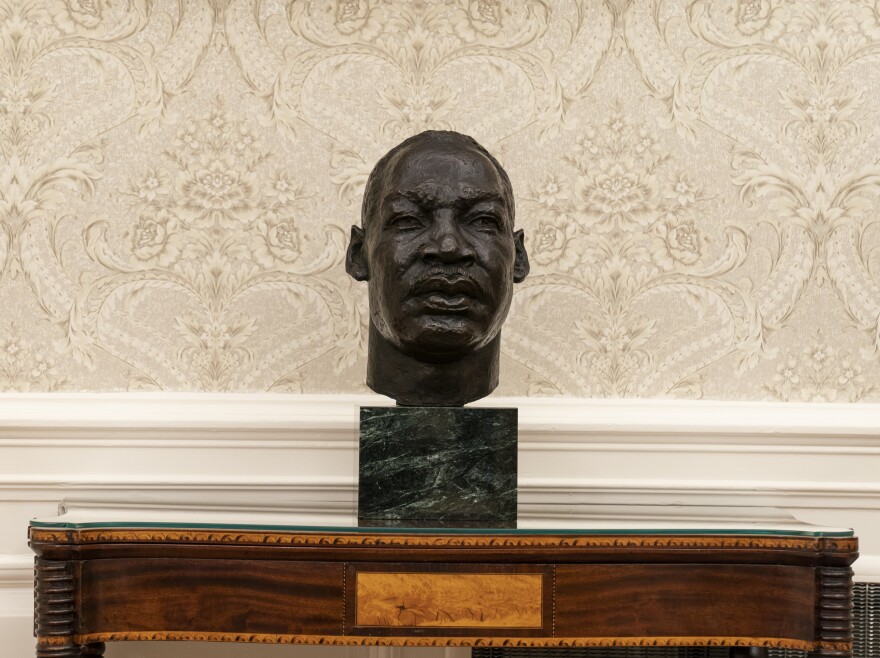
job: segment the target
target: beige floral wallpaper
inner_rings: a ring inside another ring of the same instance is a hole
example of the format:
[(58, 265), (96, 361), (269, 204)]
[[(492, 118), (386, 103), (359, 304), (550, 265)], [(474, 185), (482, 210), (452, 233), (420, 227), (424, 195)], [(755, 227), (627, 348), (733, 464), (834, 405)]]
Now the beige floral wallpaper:
[(145, 390), (344, 392), (363, 390), (366, 289), (347, 278), (341, 264), (348, 226), (357, 222), (363, 182), (373, 162), (400, 139), (427, 128), (449, 128), (472, 134), (498, 155), (511, 174), (534, 268), (517, 292), (504, 336), (502, 394), (837, 401), (880, 400), (880, 0), (852, 0), (0, 0), (0, 391)]

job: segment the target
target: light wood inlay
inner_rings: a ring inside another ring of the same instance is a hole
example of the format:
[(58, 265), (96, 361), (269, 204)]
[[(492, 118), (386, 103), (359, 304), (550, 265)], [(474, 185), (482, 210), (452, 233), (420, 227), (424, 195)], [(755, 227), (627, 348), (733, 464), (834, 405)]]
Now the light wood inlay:
[(356, 583), (356, 625), (374, 627), (451, 627), (542, 628), (542, 574), (405, 573), (359, 572)]

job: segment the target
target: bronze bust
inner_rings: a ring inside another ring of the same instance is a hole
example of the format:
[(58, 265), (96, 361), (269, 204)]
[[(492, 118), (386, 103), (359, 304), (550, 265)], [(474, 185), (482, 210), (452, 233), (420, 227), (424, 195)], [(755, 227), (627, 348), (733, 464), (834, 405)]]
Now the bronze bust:
[(486, 396), (497, 387), (500, 355), (500, 330), (511, 303), (513, 284), (523, 281), (530, 269), (521, 230), (514, 230), (515, 203), (509, 178), (499, 162), (471, 137), (450, 131), (427, 131), (403, 141), (379, 160), (368, 178), (362, 206), (361, 227), (353, 226), (346, 261), (346, 270), (355, 280), (368, 282), (370, 317), (367, 384), (373, 391), (392, 397), (401, 405), (428, 406), (459, 406)]

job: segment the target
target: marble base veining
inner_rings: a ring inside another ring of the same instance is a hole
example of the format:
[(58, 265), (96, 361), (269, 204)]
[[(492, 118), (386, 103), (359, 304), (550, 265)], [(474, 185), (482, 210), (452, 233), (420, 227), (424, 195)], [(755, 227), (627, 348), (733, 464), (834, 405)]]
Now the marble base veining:
[(360, 411), (360, 449), (358, 515), (360, 525), (466, 526), (515, 527), (517, 503), (517, 408), (494, 409), (455, 407), (363, 407)]

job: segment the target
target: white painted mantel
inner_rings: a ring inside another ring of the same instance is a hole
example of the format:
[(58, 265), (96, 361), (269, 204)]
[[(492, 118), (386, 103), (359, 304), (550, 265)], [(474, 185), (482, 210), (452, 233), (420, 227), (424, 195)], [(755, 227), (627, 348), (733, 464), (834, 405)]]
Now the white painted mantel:
[[(26, 543), (27, 520), (35, 516), (54, 516), (59, 506), (189, 510), (196, 517), (200, 511), (290, 511), (317, 523), (329, 522), (352, 513), (356, 499), (357, 417), (359, 405), (391, 404), (379, 396), (232, 394), (77, 394), (1, 394), (0, 404), (0, 638), (12, 637), (16, 655), (30, 655), (32, 558)], [(544, 398), (490, 398), (479, 405), (519, 407), (521, 510), (531, 516), (549, 516), (572, 502), (726, 506), (768, 506), (786, 509), (800, 520), (825, 525), (854, 527), (861, 540), (861, 555), (855, 566), (857, 580), (880, 581), (880, 404), (803, 404), (654, 400), (599, 400)], [(151, 647), (115, 648), (107, 656), (159, 656)], [(281, 655), (276, 648), (264, 647), (251, 655)], [(216, 647), (209, 655), (227, 655)]]

